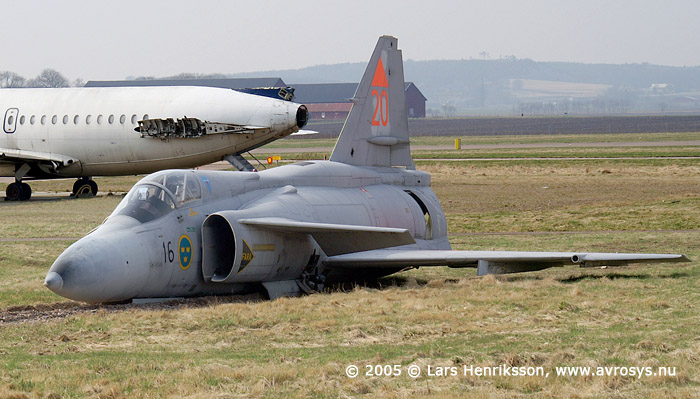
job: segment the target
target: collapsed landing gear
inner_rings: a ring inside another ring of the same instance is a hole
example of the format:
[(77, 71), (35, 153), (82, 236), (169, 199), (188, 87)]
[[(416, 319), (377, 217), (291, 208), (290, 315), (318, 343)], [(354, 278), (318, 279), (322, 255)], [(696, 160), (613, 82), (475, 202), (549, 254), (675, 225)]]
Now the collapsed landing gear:
[(25, 201), (30, 199), (32, 191), (30, 186), (26, 183), (20, 181), (16, 181), (16, 182), (9, 184), (6, 189), (6, 194), (5, 201)]
[(298, 285), (303, 292), (309, 295), (313, 293), (321, 292), (324, 290), (326, 283), (326, 274), (320, 270), (319, 260), (320, 256), (314, 251), (306, 267), (302, 271), (302, 275), (300, 280), (298, 280)]
[(92, 179), (88, 178), (80, 178), (74, 183), (73, 188), (73, 197), (84, 197), (95, 196), (98, 191), (98, 187), (96, 183)]

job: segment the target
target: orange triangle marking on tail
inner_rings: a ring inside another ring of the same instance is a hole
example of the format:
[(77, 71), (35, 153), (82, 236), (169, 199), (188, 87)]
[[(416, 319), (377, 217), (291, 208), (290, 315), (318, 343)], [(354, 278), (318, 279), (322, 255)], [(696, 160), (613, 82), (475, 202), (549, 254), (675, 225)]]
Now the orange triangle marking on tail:
[(381, 57), (380, 57), (378, 62), (372, 82), (371, 86), (376, 87), (389, 87), (383, 64)]

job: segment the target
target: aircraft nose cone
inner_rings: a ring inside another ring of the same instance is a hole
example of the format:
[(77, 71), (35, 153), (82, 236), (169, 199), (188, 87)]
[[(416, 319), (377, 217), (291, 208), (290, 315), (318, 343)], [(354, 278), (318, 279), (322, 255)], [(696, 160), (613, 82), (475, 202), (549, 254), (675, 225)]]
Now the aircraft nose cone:
[(62, 289), (63, 285), (63, 279), (60, 274), (50, 271), (47, 275), (44, 282), (44, 286), (50, 290), (56, 293)]
[(140, 249), (140, 242), (132, 238), (127, 242), (128, 234), (118, 233), (86, 236), (66, 249), (55, 261), (48, 272), (44, 284), (48, 289), (61, 296), (74, 300), (93, 303), (127, 300), (135, 296), (147, 279), (147, 257)]

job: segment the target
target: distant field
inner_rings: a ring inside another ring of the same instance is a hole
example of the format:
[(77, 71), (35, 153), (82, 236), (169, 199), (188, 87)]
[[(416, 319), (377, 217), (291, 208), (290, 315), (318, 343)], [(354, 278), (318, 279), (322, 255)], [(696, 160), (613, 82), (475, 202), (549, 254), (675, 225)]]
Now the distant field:
[[(371, 286), (341, 287), (319, 295), (270, 301), (258, 297), (198, 299), (162, 305), (87, 306), (62, 299), (40, 286), (51, 263), (68, 245), (101, 222), (122, 198), (120, 194), (89, 199), (50, 198), (24, 203), (0, 202), (0, 246), (0, 398), (143, 398), (164, 397), (325, 398), (348, 397), (387, 398), (530, 398), (695, 398), (700, 396), (700, 247), (700, 159), (628, 159), (536, 160), (524, 158), (547, 154), (557, 158), (594, 151), (585, 148), (485, 149), (511, 155), (504, 161), (417, 160), (417, 168), (432, 173), (432, 183), (446, 214), (454, 249), (623, 251), (685, 253), (694, 261), (686, 264), (633, 266), (611, 269), (556, 268), (533, 273), (481, 278), (472, 269), (426, 268), (404, 272)], [(429, 376), (438, 367), (542, 367), (550, 376)], [(473, 140), (484, 143), (581, 141), (631, 141), (637, 136), (584, 136), (478, 137)], [(618, 367), (618, 375), (556, 376), (556, 366)], [(124, 192), (140, 177), (100, 178), (101, 191)], [(620, 375), (631, 367), (672, 367), (674, 375)], [(695, 140), (690, 132), (638, 136), (639, 140), (674, 141)], [(670, 145), (649, 150), (668, 156), (686, 156), (699, 148)], [(64, 191), (70, 181), (34, 182), (35, 191)], [(368, 366), (397, 366), (402, 375), (365, 375)], [(412, 142), (436, 146), (454, 138), (417, 138)], [(414, 380), (405, 373), (411, 364), (419, 367), (422, 375)], [(345, 374), (349, 365), (358, 365), (361, 375), (352, 379)], [(647, 150), (634, 146), (628, 151), (633, 158)], [(434, 151), (437, 159), (449, 151)]]
[(564, 82), (556, 81), (525, 79), (510, 79), (510, 83), (514, 96), (521, 100), (527, 100), (531, 101), (541, 99), (550, 99), (554, 96), (567, 96), (571, 98), (590, 98), (604, 95), (611, 87), (610, 85), (582, 83)]
[[(477, 159), (500, 158), (516, 159), (521, 158), (594, 158), (647, 157), (700, 157), (700, 132), (678, 132), (674, 133), (639, 133), (554, 135), (466, 136), (419, 136), (411, 138), (411, 146), (414, 159), (459, 159), (470, 158)], [(299, 140), (293, 138), (280, 140), (253, 151), (254, 155), (263, 162), (268, 156), (281, 155), (284, 160), (315, 159), (322, 159), (324, 154), (329, 157), (335, 143), (335, 139), (314, 138)], [(461, 141), (462, 150), (454, 150), (454, 142), (458, 137)]]

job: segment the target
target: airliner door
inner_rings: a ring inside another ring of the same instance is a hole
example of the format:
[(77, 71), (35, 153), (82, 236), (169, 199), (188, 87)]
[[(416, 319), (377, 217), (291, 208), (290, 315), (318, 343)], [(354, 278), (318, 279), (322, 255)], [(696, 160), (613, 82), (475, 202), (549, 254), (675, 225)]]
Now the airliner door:
[(3, 127), (5, 133), (10, 134), (15, 133), (16, 129), (17, 122), (18, 116), (18, 108), (11, 108), (6, 111), (5, 115)]

